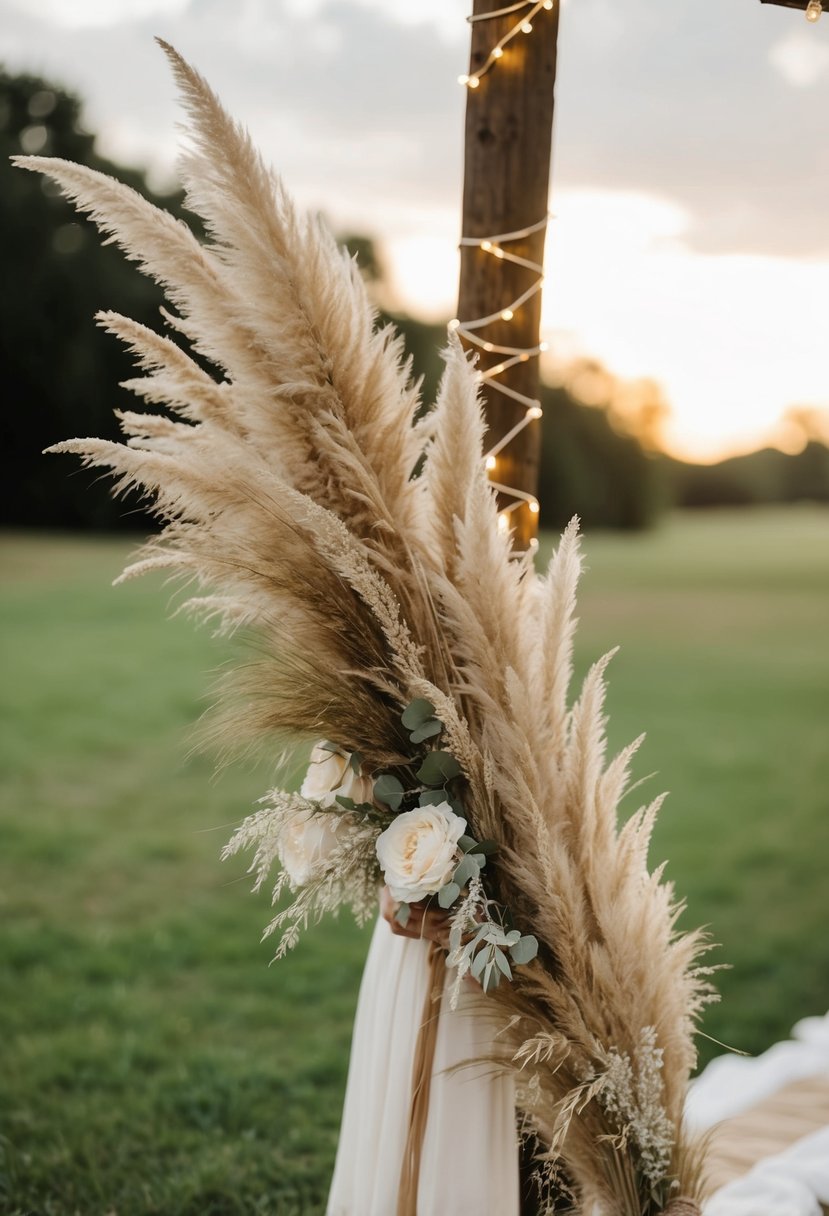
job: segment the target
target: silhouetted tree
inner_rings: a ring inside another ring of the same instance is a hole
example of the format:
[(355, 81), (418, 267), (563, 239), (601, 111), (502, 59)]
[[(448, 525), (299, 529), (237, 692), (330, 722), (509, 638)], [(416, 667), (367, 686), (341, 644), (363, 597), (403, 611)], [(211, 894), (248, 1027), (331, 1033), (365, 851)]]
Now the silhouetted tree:
[(2, 456), (2, 517), (5, 523), (104, 528), (123, 526), (147, 529), (147, 518), (134, 500), (113, 504), (105, 484), (83, 471), (68, 477), (40, 454), (45, 445), (77, 434), (116, 435), (113, 406), (128, 400), (116, 386), (131, 373), (131, 365), (117, 342), (97, 330), (92, 317), (99, 308), (112, 308), (158, 326), (160, 292), (116, 251), (102, 245), (98, 236), (41, 177), (12, 168), (8, 156), (21, 152), (61, 156), (113, 173), (151, 199), (181, 216), (181, 195), (156, 196), (140, 172), (116, 166), (95, 154), (94, 137), (82, 128), (80, 102), (75, 96), (37, 76), (0, 74), (0, 247), (5, 281), (0, 308), (0, 343), (5, 386)]

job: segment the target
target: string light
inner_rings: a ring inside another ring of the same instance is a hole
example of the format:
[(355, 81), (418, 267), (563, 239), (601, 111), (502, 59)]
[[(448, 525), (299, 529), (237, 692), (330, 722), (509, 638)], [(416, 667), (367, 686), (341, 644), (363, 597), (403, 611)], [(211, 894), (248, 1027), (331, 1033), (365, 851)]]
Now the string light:
[(823, 9), (821, 0), (809, 0), (805, 13), (807, 21), (814, 23), (818, 21), (822, 15)]
[(473, 72), (458, 77), (458, 83), (472, 89), (479, 87), (480, 80), (504, 55), (504, 49), (510, 41), (520, 33), (528, 35), (533, 31), (533, 18), (542, 10), (552, 10), (555, 0), (519, 0), (521, 1), (486, 13), (470, 15), (467, 19), (470, 23), (502, 17), (515, 13), (521, 14), (511, 28), (491, 49), (482, 67), (478, 68)]
[[(461, 246), (477, 246), (482, 252), (531, 271), (535, 277), (528, 289), (500, 310), (487, 316), (466, 320), (455, 318), (449, 323), (449, 329), (485, 352), (508, 356), (500, 362), (479, 374), (479, 381), (526, 407), (520, 419), (485, 455), (485, 466), (490, 473), (497, 467), (497, 455), (530, 423), (541, 418), (543, 412), (539, 401), (517, 391), (498, 379), (509, 369), (546, 351), (549, 345), (544, 341), (531, 348), (497, 344), (481, 338), (476, 332), (498, 321), (512, 322), (517, 311), (542, 289), (543, 265), (503, 249), (504, 243), (522, 239), (546, 228), (546, 217), (522, 230), (481, 238), (462, 238)], [(486, 13), (473, 14), (466, 19), (471, 23), (516, 15), (515, 22), (490, 50), (482, 66), (457, 78), (460, 84), (470, 89), (477, 89), (483, 76), (504, 56), (507, 45), (519, 34), (530, 35), (533, 31), (533, 20), (539, 12), (552, 10), (556, 0), (520, 0)], [(508, 531), (510, 513), (525, 504), (532, 514), (539, 514), (539, 504), (535, 496), (492, 480), (493, 489), (513, 501), (498, 513), (499, 531)]]
[[(462, 237), (461, 246), (479, 249), (483, 253), (532, 271), (536, 277), (530, 287), (503, 309), (483, 317), (466, 320), (455, 318), (449, 322), (448, 329), (487, 353), (495, 353), (506, 357), (492, 367), (478, 373), (478, 380), (526, 407), (516, 424), (485, 454), (486, 469), (491, 472), (497, 467), (497, 455), (527, 426), (542, 417), (543, 411), (539, 400), (525, 395), (501, 382), (500, 377), (516, 365), (525, 363), (549, 349), (547, 341), (530, 348), (494, 343), (479, 336), (477, 331), (497, 321), (512, 322), (516, 311), (540, 290), (543, 282), (543, 268), (541, 264), (513, 253), (504, 248), (505, 244), (524, 239), (546, 228), (548, 218), (546, 214), (542, 219), (521, 229), (488, 237)], [(513, 511), (525, 504), (534, 515), (539, 511), (538, 500), (532, 495), (492, 480), (493, 488), (513, 501), (499, 513), (499, 528), (505, 528)]]

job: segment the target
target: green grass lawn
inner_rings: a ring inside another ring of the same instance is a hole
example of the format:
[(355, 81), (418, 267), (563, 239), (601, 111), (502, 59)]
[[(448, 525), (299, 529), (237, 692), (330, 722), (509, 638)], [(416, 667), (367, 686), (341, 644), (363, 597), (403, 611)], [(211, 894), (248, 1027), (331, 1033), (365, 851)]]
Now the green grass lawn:
[[(182, 620), (165, 621), (168, 592), (151, 580), (109, 589), (128, 548), (122, 541), (10, 536), (0, 542), (4, 650), (0, 900), (0, 1212), (43, 1216), (269, 1214), (304, 1216), (322, 1212), (334, 1153), (352, 1018), (366, 937), (344, 919), (313, 930), (292, 957), (273, 967), (258, 935), (268, 916), (267, 897), (252, 898), (242, 862), (219, 864), (218, 849), (270, 780), (268, 767), (230, 769), (215, 781), (208, 758), (187, 758), (189, 728), (204, 708), (213, 674), (229, 651)], [(829, 514), (813, 509), (677, 516), (652, 536), (588, 536), (580, 641), (580, 666), (619, 642), (610, 673), (611, 742), (616, 747), (647, 729), (637, 774), (658, 770), (645, 791), (671, 790), (652, 847), (689, 902), (688, 923), (707, 923), (732, 969), (718, 977), (724, 1000), (706, 1016), (705, 1032), (745, 1050), (761, 1051), (803, 1017), (829, 1007), (826, 858), (829, 854), (827, 711), (829, 707)], [(700, 1040), (703, 1060), (720, 1050)]]

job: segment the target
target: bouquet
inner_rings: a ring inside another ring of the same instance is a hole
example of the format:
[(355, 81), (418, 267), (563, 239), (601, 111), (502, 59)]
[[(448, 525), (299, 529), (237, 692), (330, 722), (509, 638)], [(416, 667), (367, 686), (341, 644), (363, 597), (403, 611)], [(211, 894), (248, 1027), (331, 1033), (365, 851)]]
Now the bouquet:
[(497, 504), (486, 474), (478, 375), (451, 336), (438, 401), (424, 411), (398, 336), (378, 326), (358, 271), (317, 218), (299, 216), (283, 187), (198, 73), (166, 46), (189, 119), (191, 143), (180, 164), (189, 206), (203, 220), (207, 242), (124, 186), (90, 169), (49, 158), (16, 158), (23, 168), (43, 172), (167, 292), (166, 335), (107, 311), (98, 321), (131, 349), (143, 374), (125, 385), (155, 409), (118, 412), (126, 443), (76, 438), (53, 448), (114, 471), (117, 489), (137, 487), (150, 497), (163, 528), (121, 578), (166, 569), (193, 585), (187, 608), (219, 629), (255, 638), (255, 654), (227, 682), (213, 729), (218, 740), (263, 737), (313, 746), (309, 771), (299, 794), (276, 789), (238, 830), (226, 852), (252, 845), (257, 886), (263, 884), (276, 858), (294, 898), (276, 917), (281, 952), (294, 944), (308, 919), (347, 903), (361, 921), (374, 912), (378, 882), (384, 878), (401, 907), (429, 899), (452, 912), (451, 968), (478, 979), (501, 1022), (499, 1042), (515, 1075), (524, 1127), (538, 1139), (539, 1169), (566, 1182), (574, 1211), (619, 1216), (698, 1212), (700, 1151), (683, 1132), (682, 1110), (694, 1054), (694, 1023), (710, 992), (699, 961), (701, 934), (677, 932), (678, 904), (660, 869), (647, 870), (648, 841), (659, 799), (618, 824), (617, 811), (640, 739), (607, 761), (603, 712), (606, 655), (592, 667), (576, 700), (570, 699), (576, 589), (581, 565), (575, 520), (540, 576), (497, 527)]

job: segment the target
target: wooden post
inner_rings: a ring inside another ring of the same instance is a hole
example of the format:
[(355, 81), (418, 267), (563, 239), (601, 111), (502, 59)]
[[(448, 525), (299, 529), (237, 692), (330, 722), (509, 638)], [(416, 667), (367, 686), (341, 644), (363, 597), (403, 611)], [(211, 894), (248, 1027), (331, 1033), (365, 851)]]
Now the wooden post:
[[(559, 6), (558, 0), (551, 8), (532, 13), (532, 32), (519, 32), (504, 47), (502, 56), (480, 77), (478, 87), (467, 89), (462, 236), (481, 239), (530, 227), (547, 215)], [(498, 313), (530, 287), (538, 275), (475, 247), (462, 246), (458, 317), (463, 322)], [(491, 479), (533, 495), (537, 493), (541, 422), (533, 420), (498, 455)], [(475, 334), (493, 344), (531, 349), (539, 345), (541, 292), (516, 309), (512, 321), (497, 320)], [(473, 21), (469, 75), (483, 69), (493, 47), (513, 28), (523, 13), (516, 9), (508, 15)], [(523, 416), (527, 407), (485, 384), (485, 406), (490, 447), (510, 431)], [(533, 357), (500, 375), (498, 381), (528, 398), (536, 398), (539, 382), (538, 357)], [(524, 504), (509, 513), (516, 549), (525, 549), (535, 535), (538, 517)], [(505, 250), (534, 262), (543, 263), (545, 230), (540, 230), (523, 239), (505, 244)], [(474, 0), (473, 16), (478, 17), (504, 6), (497, 0)], [(505, 358), (477, 348), (482, 372)], [(509, 508), (516, 500), (503, 496), (502, 505)]]

